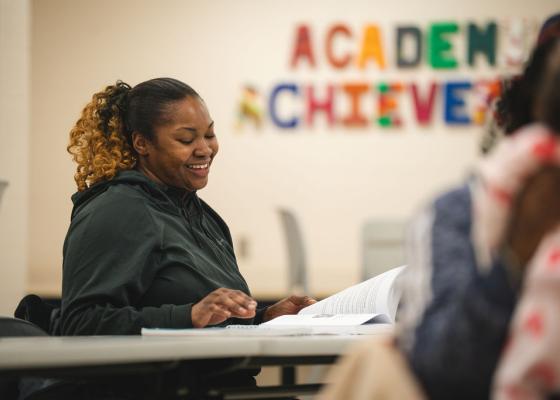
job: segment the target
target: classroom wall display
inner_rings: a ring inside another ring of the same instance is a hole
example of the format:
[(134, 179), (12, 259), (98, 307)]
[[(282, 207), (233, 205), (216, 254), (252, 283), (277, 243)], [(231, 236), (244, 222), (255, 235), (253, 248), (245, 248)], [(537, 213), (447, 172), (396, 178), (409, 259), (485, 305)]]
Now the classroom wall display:
[[(286, 39), (290, 44), (285, 76), (276, 78), (276, 82), (253, 82), (242, 85), (238, 109), (237, 129), (241, 131), (246, 124), (258, 129), (267, 123), (280, 131), (312, 129), (320, 118), (326, 128), (397, 128), (405, 126), (429, 126), (435, 118), (436, 106), (442, 107), (437, 114), (445, 125), (483, 125), (494, 99), (500, 94), (501, 80), (519, 68), (526, 58), (535, 34), (536, 21), (519, 18), (512, 18), (507, 20), (453, 21), (438, 21), (428, 24), (398, 24), (388, 27), (375, 23), (367, 23), (362, 26), (339, 22), (320, 27), (312, 23), (299, 23), (294, 26), (291, 36)], [(328, 70), (331, 74), (324, 80), (299, 80), (294, 74), (302, 70), (313, 72), (321, 68)], [(432, 79), (419, 79), (409, 74), (422, 68), (432, 71)], [(340, 78), (340, 72), (359, 73), (359, 78)], [(478, 70), (482, 64), (486, 69), (485, 75), (474, 77), (472, 71)], [(399, 78), (398, 73), (409, 72), (407, 79)], [(386, 78), (390, 73), (397, 78)]]

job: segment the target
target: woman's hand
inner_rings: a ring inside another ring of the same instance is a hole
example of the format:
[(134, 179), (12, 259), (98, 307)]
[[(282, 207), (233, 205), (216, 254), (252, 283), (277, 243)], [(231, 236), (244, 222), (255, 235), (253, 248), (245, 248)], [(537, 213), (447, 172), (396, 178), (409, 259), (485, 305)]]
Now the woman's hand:
[(263, 319), (263, 323), (282, 315), (292, 314), (296, 314), (302, 309), (312, 304), (316, 303), (316, 300), (307, 296), (299, 296), (293, 295), (278, 302), (267, 308), (264, 314)]
[(192, 307), (191, 312), (192, 323), (195, 328), (202, 328), (208, 325), (214, 325), (222, 322), (231, 317), (244, 318), (250, 318), (254, 317), (257, 303), (250, 297), (241, 291), (223, 288), (220, 288), (213, 291)]

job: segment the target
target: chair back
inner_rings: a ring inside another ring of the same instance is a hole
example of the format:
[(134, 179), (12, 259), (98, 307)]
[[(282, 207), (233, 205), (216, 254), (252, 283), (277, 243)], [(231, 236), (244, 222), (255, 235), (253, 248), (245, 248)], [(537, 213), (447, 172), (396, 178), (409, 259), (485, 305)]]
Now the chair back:
[(398, 265), (403, 265), (405, 260), (404, 251), (404, 247), (405, 231), (406, 225), (404, 220), (394, 219), (369, 219), (364, 224), (362, 228), (362, 273), (361, 279), (366, 280), (372, 277), (380, 274)]
[(54, 305), (45, 301), (40, 297), (34, 294), (28, 294), (19, 303), (14, 313), (14, 317), (31, 322), (46, 332), (52, 333), (51, 326), (51, 319), (56, 308)]
[[(34, 324), (23, 319), (0, 316), (0, 338), (19, 337), (49, 336), (46, 332)], [(17, 399), (20, 395), (21, 385), (26, 386), (37, 385), (40, 380), (32, 378), (20, 382), (20, 378), (16, 376), (4, 376), (0, 378), (0, 398), (6, 400)]]
[(284, 233), (287, 253), (288, 257), (288, 293), (308, 294), (307, 269), (307, 263), (304, 243), (300, 226), (294, 213), (290, 210), (282, 208), (278, 210), (280, 218)]
[(2, 197), (6, 187), (8, 186), (8, 182), (6, 181), (0, 180), (0, 207), (2, 203)]
[(47, 332), (46, 332), (38, 326), (28, 321), (21, 319), (17, 318), (5, 317), (0, 317), (0, 338), (13, 337), (45, 336), (48, 336)]

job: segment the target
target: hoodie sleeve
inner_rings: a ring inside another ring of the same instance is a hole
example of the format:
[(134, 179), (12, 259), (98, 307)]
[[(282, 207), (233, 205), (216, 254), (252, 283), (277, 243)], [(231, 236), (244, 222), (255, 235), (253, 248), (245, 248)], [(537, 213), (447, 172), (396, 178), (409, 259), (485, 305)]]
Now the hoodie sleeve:
[(156, 226), (141, 203), (132, 201), (127, 204), (100, 199), (95, 208), (82, 210), (72, 221), (64, 246), (62, 302), (60, 320), (58, 324), (60, 333), (66, 335), (140, 334), (141, 327), (179, 328), (192, 328), (191, 313), (191, 304), (179, 305), (163, 305), (159, 307), (135, 307), (152, 282), (159, 262), (160, 235)]
[(411, 248), (424, 247), (424, 251), (417, 251), (409, 262), (409, 286), (419, 287), (419, 282), (424, 282), (423, 293), (411, 293), (404, 300), (404, 308), (410, 307), (415, 308), (413, 315), (418, 320), (404, 329), (401, 336), (406, 337), (406, 328), (412, 340), (404, 346), (412, 368), (422, 383), (429, 397), (434, 399), (452, 398), (462, 392), (468, 398), (486, 398), (488, 394), (491, 377), (504, 342), (515, 299), (515, 293), (510, 283), (504, 263), (500, 260), (496, 260), (488, 273), (479, 272), (470, 238), (471, 210), (470, 192), (467, 185), (439, 198), (427, 212), (429, 222), (425, 224), (424, 237), (411, 244)]

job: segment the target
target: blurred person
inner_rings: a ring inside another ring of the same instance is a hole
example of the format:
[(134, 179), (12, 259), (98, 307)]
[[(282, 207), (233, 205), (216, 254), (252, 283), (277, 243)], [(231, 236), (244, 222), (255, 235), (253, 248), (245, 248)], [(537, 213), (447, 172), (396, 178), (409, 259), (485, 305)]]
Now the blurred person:
[[(541, 115), (535, 110), (546, 87), (552, 84), (547, 73), (550, 68), (550, 62), (560, 47), (560, 37), (546, 42), (536, 48), (522, 75), (522, 80), (526, 82), (530, 80), (536, 85), (535, 95), (527, 98), (524, 104), (531, 121), (542, 121), (549, 125), (530, 124), (516, 130), (479, 164), (473, 177), (463, 186), (439, 197), (414, 225), (409, 269), (410, 275), (403, 280), (405, 286), (399, 338), (399, 346), (404, 352), (410, 366), (430, 399), (459, 398), (488, 398), (490, 391), (491, 380), (506, 337), (507, 331), (520, 289), (525, 268), (545, 235), (554, 229), (560, 218), (553, 194), (537, 190), (523, 191), (530, 179), (536, 179), (557, 161), (557, 137), (560, 132), (548, 128), (556, 125), (550, 115)], [(532, 218), (523, 218), (528, 212), (524, 198), (537, 195), (542, 204), (539, 213), (531, 214)], [(551, 102), (550, 107), (560, 114), (559, 103)]]
[[(478, 164), (472, 177), (463, 185), (440, 196), (413, 221), (409, 232), (407, 254), (408, 267), (402, 275), (403, 300), (398, 315), (396, 340), (371, 343), (369, 351), (365, 344), (345, 358), (331, 374), (332, 382), (321, 395), (321, 400), (348, 399), (484, 399), (490, 396), (492, 378), (506, 339), (508, 328), (521, 288), (526, 269), (543, 239), (556, 230), (560, 221), (560, 172), (560, 165), (558, 81), (547, 72), (556, 65), (549, 62), (560, 49), (560, 38), (547, 41), (535, 49), (523, 73), (523, 79), (534, 75), (538, 96), (530, 97), (525, 106), (529, 108), (532, 120), (544, 123), (526, 125), (502, 140), (494, 150)], [(361, 372), (340, 376), (349, 371), (356, 371), (360, 365)], [(547, 90), (557, 96), (546, 96)]]
[[(513, 226), (520, 223), (534, 229), (536, 225), (523, 222), (548, 220), (555, 228), (539, 243), (535, 256), (524, 271), (523, 288), (510, 329), (510, 333), (496, 373), (493, 390), (493, 398), (500, 400), (544, 399), (552, 395), (560, 399), (560, 227), (554, 224), (560, 212), (560, 168), (556, 166), (548, 168), (541, 174), (531, 180), (525, 189), (526, 193), (518, 207), (522, 212), (512, 222)], [(545, 121), (551, 129), (560, 133), (560, 46), (557, 46), (547, 63), (549, 67), (535, 105), (535, 114), (539, 120)], [(516, 247), (533, 245), (520, 235), (512, 240), (520, 242)], [(559, 155), (551, 153), (551, 158)]]

